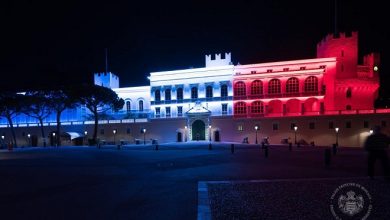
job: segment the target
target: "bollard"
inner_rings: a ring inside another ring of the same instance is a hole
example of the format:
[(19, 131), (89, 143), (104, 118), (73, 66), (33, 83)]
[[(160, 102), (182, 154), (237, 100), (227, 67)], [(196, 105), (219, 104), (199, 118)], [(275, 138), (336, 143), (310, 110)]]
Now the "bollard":
[(325, 159), (324, 157), (325, 162), (325, 166), (328, 167), (330, 166), (331, 158), (331, 151), (328, 147), (327, 149), (325, 149), (324, 153)]
[(332, 148), (333, 150), (333, 155), (336, 155), (337, 151), (337, 145), (335, 144), (334, 143)]
[(264, 154), (265, 158), (269, 158), (268, 157), (269, 150), (268, 152), (269, 149), (268, 146), (265, 146), (264, 150)]
[(231, 144), (231, 152), (233, 155), (234, 151), (234, 144)]
[(289, 151), (292, 151), (292, 143), (289, 143)]
[(121, 145), (119, 143), (117, 146), (118, 151), (119, 150), (121, 149)]
[(157, 152), (158, 148), (158, 144), (155, 145), (155, 149)]
[(210, 142), (209, 145), (209, 150), (212, 150), (212, 146)]

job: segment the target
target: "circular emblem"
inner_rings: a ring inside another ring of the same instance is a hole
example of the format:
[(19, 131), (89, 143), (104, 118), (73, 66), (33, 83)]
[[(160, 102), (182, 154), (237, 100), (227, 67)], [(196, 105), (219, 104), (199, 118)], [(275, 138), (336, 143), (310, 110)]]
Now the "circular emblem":
[(337, 219), (365, 219), (369, 216), (372, 209), (372, 205), (371, 196), (368, 192), (366, 188), (365, 188), (359, 184), (355, 183), (346, 183), (339, 186), (333, 193), (331, 197), (331, 202), (330, 209), (333, 216)]

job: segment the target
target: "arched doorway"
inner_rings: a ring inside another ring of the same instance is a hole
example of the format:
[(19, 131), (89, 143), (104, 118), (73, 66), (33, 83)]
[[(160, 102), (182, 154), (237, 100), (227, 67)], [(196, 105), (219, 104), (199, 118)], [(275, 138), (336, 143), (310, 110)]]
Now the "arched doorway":
[(181, 132), (177, 132), (177, 142), (182, 142), (182, 133)]
[(192, 127), (192, 139), (195, 140), (205, 140), (205, 123), (201, 120), (197, 120), (193, 122)]
[(214, 141), (216, 142), (220, 142), (220, 131), (218, 130), (217, 129), (214, 133)]

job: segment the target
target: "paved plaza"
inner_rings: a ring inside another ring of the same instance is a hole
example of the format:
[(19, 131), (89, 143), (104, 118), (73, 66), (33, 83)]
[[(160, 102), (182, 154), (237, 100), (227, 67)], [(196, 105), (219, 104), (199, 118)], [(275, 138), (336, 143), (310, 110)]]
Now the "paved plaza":
[[(298, 218), (301, 212), (309, 216), (312, 207), (326, 207), (326, 201), (319, 204), (312, 200), (317, 196), (330, 197), (332, 189), (345, 182), (357, 181), (365, 186), (374, 181), (377, 187), (366, 186), (370, 190), (377, 189), (371, 193), (375, 205), (388, 197), (376, 197), (389, 184), (381, 179), (382, 171), (377, 163), (377, 179), (370, 181), (366, 179), (366, 154), (362, 149), (340, 148), (336, 156), (332, 156), (331, 165), (326, 167), (324, 161), (324, 147), (294, 147), (290, 152), (287, 146), (270, 146), (268, 158), (264, 157), (264, 150), (258, 146), (248, 145), (236, 145), (233, 155), (229, 144), (213, 144), (210, 151), (207, 142), (177, 145), (173, 144), (160, 145), (158, 151), (151, 145), (126, 146), (119, 150), (114, 146), (104, 146), (100, 149), (93, 147), (56, 147), (14, 149), (14, 151), (0, 150), (0, 219), (198, 219), (198, 187), (200, 183), (210, 182), (208, 191), (211, 214), (214, 219), (262, 219), (260, 215), (276, 217), (283, 208), (279, 203), (274, 206), (271, 202), (263, 206), (266, 211), (259, 210), (273, 194), (281, 200), (295, 200), (301, 203), (309, 202), (314, 205), (306, 209), (304, 204), (296, 206), (295, 212), (290, 212), (289, 219)], [(318, 180), (314, 183), (307, 181), (296, 184), (296, 180), (307, 180), (325, 178), (329, 180)], [(258, 180), (262, 185), (243, 185), (250, 180)], [(322, 209), (317, 213), (323, 213), (327, 220), (331, 212), (327, 209)], [(261, 183), (265, 181), (277, 181), (279, 184)], [(279, 179), (289, 179), (289, 181), (280, 183)], [(248, 195), (248, 188), (254, 196), (244, 197)], [(225, 183), (213, 185), (210, 181)], [(243, 192), (237, 198), (237, 191)], [(250, 205), (242, 205), (246, 200)], [(303, 197), (297, 197), (299, 191)], [(251, 216), (242, 214), (248, 213), (256, 216)], [(233, 210), (229, 215), (228, 209)]]

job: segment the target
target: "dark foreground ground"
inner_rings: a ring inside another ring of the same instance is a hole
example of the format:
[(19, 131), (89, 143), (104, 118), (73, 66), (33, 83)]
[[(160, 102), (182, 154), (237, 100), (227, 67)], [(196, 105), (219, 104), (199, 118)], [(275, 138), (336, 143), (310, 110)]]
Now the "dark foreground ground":
[[(366, 154), (360, 149), (340, 149), (337, 155), (332, 158), (332, 165), (327, 169), (324, 165), (324, 148), (316, 147), (308, 147), (294, 148), (291, 153), (286, 146), (270, 147), (268, 158), (264, 158), (263, 151), (256, 147), (236, 147), (233, 155), (228, 145), (218, 145), (209, 150), (207, 144), (195, 144), (184, 146), (163, 146), (157, 151), (150, 146), (134, 148), (130, 147), (121, 150), (106, 147), (99, 150), (93, 147), (74, 147), (23, 149), (12, 152), (0, 151), (0, 219), (193, 219), (197, 219), (198, 205), (198, 181), (231, 181), (275, 179), (297, 179), (340, 177), (365, 177)], [(258, 194), (267, 192), (288, 199), (296, 195), (295, 191), (284, 193), (285, 186), (272, 187), (268, 185), (263, 188), (252, 186)], [(321, 186), (317, 184), (306, 184), (303, 190), (298, 188), (309, 199), (315, 198), (315, 194)], [(228, 188), (221, 187), (214, 190), (210, 197), (216, 195), (215, 190), (221, 190), (225, 193), (233, 192)], [(242, 216), (238, 219), (262, 219), (258, 216), (250, 217)], [(233, 219), (234, 215), (227, 215), (224, 219)], [(383, 175), (378, 163), (378, 175)]]

